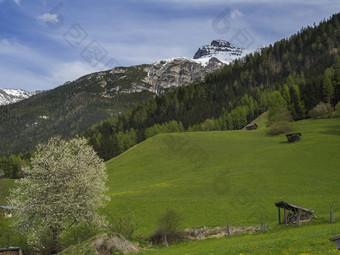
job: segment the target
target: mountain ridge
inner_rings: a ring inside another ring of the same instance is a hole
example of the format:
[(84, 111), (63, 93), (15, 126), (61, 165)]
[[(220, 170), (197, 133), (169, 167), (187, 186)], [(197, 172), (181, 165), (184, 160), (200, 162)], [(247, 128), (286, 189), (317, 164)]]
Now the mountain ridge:
[(117, 116), (159, 95), (164, 94), (176, 88), (198, 82), (203, 82), (207, 74), (222, 69), (226, 64), (214, 57), (194, 60), (184, 57), (158, 61), (152, 64), (146, 64), (127, 67), (118, 67), (108, 70), (89, 74), (81, 77), (76, 80), (66, 82), (62, 85), (50, 90), (39, 93), (16, 103), (0, 106), (0, 136), (2, 140), (0, 147), (0, 155), (5, 155), (22, 152), (33, 149), (36, 144), (44, 141), (50, 137), (56, 135), (66, 138), (80, 133), (93, 125), (113, 116)]

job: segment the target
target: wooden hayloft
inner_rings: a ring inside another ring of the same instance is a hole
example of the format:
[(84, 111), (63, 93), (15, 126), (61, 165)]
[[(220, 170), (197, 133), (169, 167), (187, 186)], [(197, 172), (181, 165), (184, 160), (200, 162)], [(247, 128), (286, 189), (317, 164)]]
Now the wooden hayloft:
[(313, 210), (302, 207), (282, 201), (280, 202), (275, 203), (275, 206), (278, 207), (278, 216), (279, 224), (281, 224), (281, 207), (284, 211), (284, 223), (286, 224), (299, 222), (308, 221), (315, 217), (315, 211)]

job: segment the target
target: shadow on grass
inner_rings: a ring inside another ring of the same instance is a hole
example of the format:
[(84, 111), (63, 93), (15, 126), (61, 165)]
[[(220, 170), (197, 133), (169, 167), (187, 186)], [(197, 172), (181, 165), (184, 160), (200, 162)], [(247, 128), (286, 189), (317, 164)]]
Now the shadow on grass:
[(289, 144), (288, 141), (280, 141), (282, 142), (278, 142), (281, 144)]
[(340, 125), (335, 125), (337, 126), (331, 125), (333, 126), (326, 126), (325, 129), (327, 131), (322, 131), (319, 133), (323, 134), (332, 135), (336, 135), (340, 136)]

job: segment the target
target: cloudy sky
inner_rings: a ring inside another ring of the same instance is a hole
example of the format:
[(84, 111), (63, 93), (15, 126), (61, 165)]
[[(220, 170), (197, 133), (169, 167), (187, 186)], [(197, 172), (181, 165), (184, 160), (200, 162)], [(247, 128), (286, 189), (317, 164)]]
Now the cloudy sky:
[(340, 11), (340, 0), (260, 0), (256, 1), (246, 0), (34, 0), (0, 0), (0, 88), (21, 88), (29, 91), (50, 89), (89, 73), (114, 67), (150, 63), (163, 59), (182, 56), (191, 58), (199, 47), (209, 43), (214, 39), (227, 40), (240, 47), (256, 48), (263, 45), (269, 45), (298, 31), (301, 27), (316, 24), (333, 14)]

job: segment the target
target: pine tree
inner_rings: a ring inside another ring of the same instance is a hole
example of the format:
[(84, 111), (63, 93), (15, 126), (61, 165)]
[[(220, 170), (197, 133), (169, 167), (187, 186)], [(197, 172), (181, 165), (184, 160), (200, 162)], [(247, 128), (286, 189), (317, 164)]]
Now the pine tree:
[(325, 103), (331, 103), (332, 98), (333, 100), (334, 92), (334, 88), (332, 80), (334, 73), (332, 68), (327, 68), (324, 74), (323, 81), (322, 86), (323, 84), (323, 99)]

